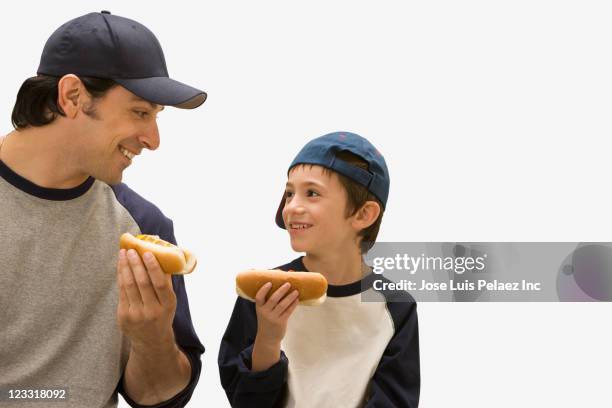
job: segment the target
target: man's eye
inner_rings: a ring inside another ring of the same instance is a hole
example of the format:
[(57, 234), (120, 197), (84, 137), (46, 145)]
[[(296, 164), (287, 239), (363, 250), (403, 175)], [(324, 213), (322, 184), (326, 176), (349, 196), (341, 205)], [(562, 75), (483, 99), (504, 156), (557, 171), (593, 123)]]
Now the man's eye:
[(321, 195), (317, 192), (313, 190), (308, 190), (308, 194), (306, 194), (310, 197), (314, 197), (319, 196)]
[(148, 112), (142, 111), (133, 111), (141, 118), (146, 118), (149, 114)]

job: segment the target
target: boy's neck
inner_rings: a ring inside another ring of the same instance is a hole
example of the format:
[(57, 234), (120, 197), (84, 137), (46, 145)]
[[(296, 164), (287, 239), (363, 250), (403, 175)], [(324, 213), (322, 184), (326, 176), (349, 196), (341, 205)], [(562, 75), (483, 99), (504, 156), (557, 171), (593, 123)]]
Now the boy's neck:
[(302, 260), (305, 266), (308, 271), (318, 272), (324, 275), (330, 285), (344, 285), (356, 282), (362, 279), (364, 275), (364, 262), (359, 251), (356, 247), (354, 251), (337, 251), (333, 253), (322, 255), (316, 255), (307, 253)]

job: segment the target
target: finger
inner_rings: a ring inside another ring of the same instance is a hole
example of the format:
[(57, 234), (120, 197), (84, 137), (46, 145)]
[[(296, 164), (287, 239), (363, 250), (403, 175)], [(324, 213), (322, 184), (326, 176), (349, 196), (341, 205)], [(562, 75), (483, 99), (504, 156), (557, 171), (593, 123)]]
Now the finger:
[(126, 291), (122, 282), (121, 275), (121, 270), (125, 267), (122, 263), (126, 262), (126, 249), (121, 249), (118, 256), (117, 265), (117, 284), (119, 296), (119, 300), (118, 309), (126, 309), (129, 307), (129, 303)]
[[(128, 282), (130, 282), (130, 277), (132, 273), (128, 262), (126, 250), (121, 250), (119, 254), (117, 268), (117, 278), (120, 289), (120, 301), (124, 301), (123, 305), (128, 307), (137, 305), (142, 303), (139, 293), (134, 293), (133, 288), (128, 289)], [(132, 282), (135, 283), (132, 278)]]
[(297, 290), (293, 290), (293, 291), (283, 298), (272, 310), (275, 313), (280, 316), (294, 301), (295, 299), (299, 297), (299, 293)]
[(150, 279), (152, 284), (152, 289), (154, 290), (157, 300), (162, 304), (168, 304), (172, 302), (174, 298), (174, 294), (172, 284), (172, 278), (170, 274), (165, 274), (154, 255), (150, 252), (145, 252), (143, 256), (143, 260), (147, 270), (148, 270)]
[(260, 307), (262, 307), (265, 303), (266, 296), (272, 286), (272, 282), (268, 282), (262, 286), (258, 291), (255, 297), (256, 305)]
[(121, 278), (122, 284), (126, 292), (128, 300), (130, 307), (134, 307), (141, 306), (143, 302), (139, 289), (129, 262), (130, 252), (129, 250), (126, 254), (125, 258), (120, 259), (121, 265)]
[(291, 285), (287, 282), (286, 282), (278, 289), (272, 294), (266, 303), (268, 305), (273, 309), (277, 304), (289, 291), (291, 287)]
[(153, 287), (149, 273), (141, 259), (139, 254), (134, 250), (129, 250), (127, 254), (128, 261), (130, 266), (140, 295), (144, 305), (150, 305), (159, 304), (159, 301)]
[(280, 314), (279, 318), (284, 319), (288, 319), (292, 314), (299, 304), (299, 298), (296, 298), (284, 312)]

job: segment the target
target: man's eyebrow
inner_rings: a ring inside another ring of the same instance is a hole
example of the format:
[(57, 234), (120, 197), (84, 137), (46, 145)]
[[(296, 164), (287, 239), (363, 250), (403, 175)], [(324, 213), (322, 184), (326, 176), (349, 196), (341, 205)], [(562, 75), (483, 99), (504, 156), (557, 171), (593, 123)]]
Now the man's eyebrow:
[(154, 103), (147, 101), (137, 96), (133, 96), (131, 99), (132, 101), (148, 103), (154, 110), (158, 108), (159, 107), (161, 107), (160, 111), (164, 110), (165, 106), (163, 105), (158, 105)]

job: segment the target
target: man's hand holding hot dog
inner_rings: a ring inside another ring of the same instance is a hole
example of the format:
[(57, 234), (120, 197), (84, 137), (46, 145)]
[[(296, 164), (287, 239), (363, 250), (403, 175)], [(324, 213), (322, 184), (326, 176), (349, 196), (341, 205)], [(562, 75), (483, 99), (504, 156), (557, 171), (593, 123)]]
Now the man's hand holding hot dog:
[(119, 291), (119, 302), (117, 312), (117, 319), (120, 329), (131, 341), (130, 353), (123, 380), (125, 390), (137, 403), (145, 405), (167, 400), (173, 397), (188, 385), (191, 374), (191, 366), (188, 359), (176, 344), (172, 325), (176, 308), (176, 296), (173, 290), (171, 276), (163, 272), (158, 262), (150, 252), (146, 252), (142, 260), (135, 250), (122, 249), (119, 253), (117, 269), (117, 280)]
[(288, 321), (289, 318), (297, 306), (299, 301), (299, 293), (296, 289), (290, 292), (291, 285), (286, 283), (274, 292), (266, 302), (266, 297), (272, 286), (269, 282), (260, 288), (255, 297), (257, 320), (257, 333), (252, 354), (252, 364), (251, 371), (265, 371), (279, 361), (280, 357), (280, 344), (285, 335)]

